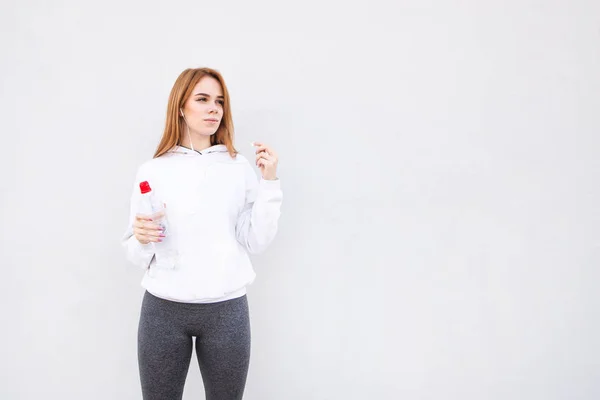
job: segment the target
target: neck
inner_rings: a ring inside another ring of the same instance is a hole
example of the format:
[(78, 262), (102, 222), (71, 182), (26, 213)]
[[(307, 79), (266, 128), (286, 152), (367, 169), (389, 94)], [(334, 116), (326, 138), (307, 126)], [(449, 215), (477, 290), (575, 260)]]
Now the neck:
[[(211, 147), (211, 136), (201, 135), (190, 130), (189, 135), (185, 132), (182, 142), (182, 146), (192, 149), (192, 148), (197, 151), (202, 151), (210, 147)], [(190, 135), (191, 137), (191, 143), (190, 140)]]

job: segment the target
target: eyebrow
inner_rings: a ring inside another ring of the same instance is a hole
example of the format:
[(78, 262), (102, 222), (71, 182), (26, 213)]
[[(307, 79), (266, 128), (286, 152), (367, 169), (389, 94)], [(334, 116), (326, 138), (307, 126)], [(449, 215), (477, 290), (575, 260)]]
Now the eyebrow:
[[(208, 94), (204, 93), (197, 93), (193, 96), (199, 96), (212, 97)], [(217, 98), (225, 99), (224, 98), (224, 96), (217, 96)]]

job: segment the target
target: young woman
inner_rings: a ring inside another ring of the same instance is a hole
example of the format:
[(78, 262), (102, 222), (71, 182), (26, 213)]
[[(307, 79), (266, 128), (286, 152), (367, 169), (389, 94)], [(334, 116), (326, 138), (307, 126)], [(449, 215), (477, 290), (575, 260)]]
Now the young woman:
[[(175, 82), (169, 97), (165, 129), (153, 159), (142, 164), (138, 169), (131, 199), (130, 224), (123, 241), (129, 260), (146, 271), (141, 285), (146, 289), (142, 303), (138, 334), (138, 358), (143, 398), (147, 400), (162, 400), (181, 399), (192, 353), (193, 340), (208, 400), (233, 400), (242, 398), (247, 376), (250, 353), (250, 329), (246, 287), (256, 278), (248, 255), (261, 253), (272, 241), (277, 231), (282, 195), (277, 174), (278, 156), (268, 145), (254, 142), (256, 157), (255, 162), (262, 175), (260, 181), (246, 158), (237, 153), (233, 145), (233, 127), (228, 90), (219, 72), (208, 68), (184, 70)], [(140, 185), (146, 181), (154, 193), (166, 206), (167, 231), (163, 233), (159, 221), (164, 215), (140, 215), (137, 210), (141, 197)], [(171, 247), (175, 252), (170, 266), (160, 262), (164, 245)]]

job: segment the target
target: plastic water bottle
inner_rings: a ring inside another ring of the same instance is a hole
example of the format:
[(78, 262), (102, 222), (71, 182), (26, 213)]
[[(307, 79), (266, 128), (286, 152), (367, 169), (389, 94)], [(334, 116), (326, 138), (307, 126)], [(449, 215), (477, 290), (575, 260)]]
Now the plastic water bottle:
[[(175, 244), (169, 230), (164, 203), (158, 199), (154, 192), (147, 181), (144, 181), (139, 184), (142, 195), (138, 209), (139, 214), (152, 215), (153, 222), (158, 223), (161, 227), (165, 236), (161, 242), (151, 242), (154, 249), (154, 253), (156, 258), (156, 268), (170, 269), (174, 268), (178, 253), (175, 247)], [(160, 212), (164, 212), (163, 216), (156, 220), (155, 215)]]

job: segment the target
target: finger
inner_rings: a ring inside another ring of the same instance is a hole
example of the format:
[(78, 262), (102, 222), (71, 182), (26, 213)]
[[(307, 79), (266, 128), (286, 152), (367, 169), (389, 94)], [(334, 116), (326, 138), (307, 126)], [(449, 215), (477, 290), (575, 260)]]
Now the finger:
[(136, 229), (135, 231), (134, 229), (134, 235), (137, 237), (135, 238), (147, 240), (149, 237), (149, 236), (145, 230), (140, 229)]
[(160, 224), (152, 223), (145, 223), (145, 229), (147, 229), (149, 231), (162, 231), (163, 229), (163, 228)]
[(142, 242), (146, 244), (152, 242), (157, 243), (162, 241), (162, 238), (160, 237), (156, 237), (144, 235), (140, 235), (140, 239), (137, 239), (141, 242)]
[(268, 159), (265, 157), (258, 157), (256, 161), (256, 162), (257, 167), (259, 164), (264, 165), (270, 165), (274, 163), (273, 161)]
[(263, 151), (256, 154), (257, 159), (258, 158), (262, 157), (260, 156), (268, 157), (272, 157), (272, 155), (271, 155), (265, 151)]
[(136, 221), (152, 221), (151, 217), (150, 215), (140, 214), (136, 214), (135, 219), (136, 217)]
[(158, 226), (151, 225), (147, 226), (143, 226), (139, 228), (138, 229), (138, 230), (141, 234), (153, 236), (159, 235), (164, 233), (164, 232), (161, 226)]
[(161, 229), (161, 225), (154, 221), (150, 219), (138, 219), (134, 221), (134, 227), (145, 229)]
[(262, 170), (266, 169), (270, 169), (274, 168), (274, 164), (270, 161), (262, 159), (257, 163), (257, 166)]
[(256, 153), (257, 153), (261, 151), (265, 151), (269, 154), (276, 157), (278, 156), (276, 152), (269, 146), (264, 144), (262, 144), (257, 148)]
[(274, 157), (273, 156), (263, 152), (258, 155), (257, 156), (257, 160), (259, 159), (263, 159), (274, 162), (276, 161)]
[(141, 222), (159, 220), (161, 218), (165, 215), (164, 211), (160, 211), (158, 212), (150, 215), (140, 214), (136, 214), (135, 222), (136, 221), (137, 221)]
[(153, 230), (139, 229), (137, 232), (138, 235), (148, 238), (161, 238), (166, 237), (163, 231), (161, 230)]
[(257, 148), (256, 154), (263, 152), (270, 155), (275, 155), (275, 153), (270, 149), (266, 147), (262, 147), (258, 149)]
[(154, 240), (154, 239), (158, 239), (166, 237), (162, 232), (158, 231), (154, 231), (152, 232), (148, 232), (145, 236)]
[(267, 151), (268, 153), (272, 153), (273, 151), (271, 147), (267, 145), (263, 144), (259, 144), (261, 145), (258, 145), (256, 150), (255, 152), (257, 153), (261, 151)]
[(264, 145), (262, 143), (256, 142), (252, 142), (252, 145), (255, 149), (255, 153), (257, 153), (264, 150)]
[(163, 233), (162, 227), (158, 225), (148, 224), (143, 224), (135, 227), (134, 231), (136, 231), (142, 234), (146, 235), (150, 234)]

